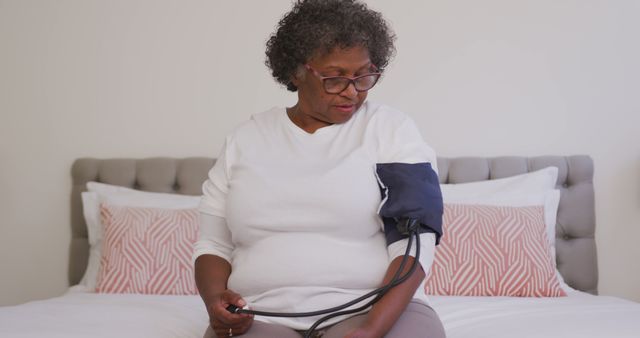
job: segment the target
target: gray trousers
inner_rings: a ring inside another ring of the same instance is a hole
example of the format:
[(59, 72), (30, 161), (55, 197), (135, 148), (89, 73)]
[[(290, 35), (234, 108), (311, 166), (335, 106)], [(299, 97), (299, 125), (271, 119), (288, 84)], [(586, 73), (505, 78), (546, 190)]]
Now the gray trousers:
[[(385, 338), (405, 338), (409, 337), (422, 338), (445, 338), (446, 336), (443, 325), (435, 311), (429, 306), (421, 302), (416, 301), (412, 301), (398, 319), (390, 331), (385, 336)], [(274, 324), (270, 324), (258, 321), (254, 321), (250, 329), (244, 334), (237, 337), (250, 338), (300, 338), (304, 335), (299, 332), (284, 326)], [(366, 313), (352, 317), (328, 327), (319, 330), (314, 333), (314, 337), (331, 338), (343, 338), (348, 331), (360, 325), (366, 318)], [(215, 334), (209, 326), (203, 338), (216, 338)]]

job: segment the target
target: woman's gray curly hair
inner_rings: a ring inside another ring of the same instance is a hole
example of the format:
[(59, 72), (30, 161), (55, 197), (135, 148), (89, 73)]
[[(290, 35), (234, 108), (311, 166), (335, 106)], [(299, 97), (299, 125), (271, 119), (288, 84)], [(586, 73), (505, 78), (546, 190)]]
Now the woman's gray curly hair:
[(286, 86), (289, 91), (297, 92), (297, 88), (291, 81), (292, 75), (316, 53), (328, 53), (337, 48), (347, 48), (362, 46), (367, 49), (372, 63), (382, 72), (389, 62), (395, 52), (394, 42), (396, 37), (380, 13), (369, 9), (364, 3), (356, 0), (297, 0), (290, 11), (279, 21), (276, 32), (272, 34), (266, 44), (266, 64), (276, 81)]

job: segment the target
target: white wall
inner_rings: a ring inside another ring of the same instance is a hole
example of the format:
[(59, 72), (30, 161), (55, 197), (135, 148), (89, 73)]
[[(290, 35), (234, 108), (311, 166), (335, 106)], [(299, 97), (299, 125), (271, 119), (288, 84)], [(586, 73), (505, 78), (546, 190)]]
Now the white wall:
[[(291, 105), (296, 97), (274, 84), (263, 64), (264, 42), (282, 13), (289, 7), (289, 0), (253, 1), (174, 1), (0, 0), (0, 278), (0, 306), (61, 294), (66, 289), (69, 239), (70, 164), (76, 157), (216, 156), (225, 134), (251, 114), (276, 105)], [(399, 36), (397, 57), (383, 80), (369, 97), (399, 107), (414, 117), (428, 142), (443, 156), (546, 155), (587, 154), (594, 157), (601, 293), (640, 300), (640, 176), (640, 90), (639, 2), (632, 0), (573, 0), (397, 1), (371, 0), (371, 6), (384, 12)]]

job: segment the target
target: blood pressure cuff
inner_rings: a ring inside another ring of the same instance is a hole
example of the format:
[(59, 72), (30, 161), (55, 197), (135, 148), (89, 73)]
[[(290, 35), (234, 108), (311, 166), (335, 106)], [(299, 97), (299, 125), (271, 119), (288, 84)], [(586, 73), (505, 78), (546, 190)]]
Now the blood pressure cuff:
[(397, 227), (399, 223), (411, 218), (419, 223), (418, 233), (430, 232), (436, 234), (436, 245), (439, 244), (442, 233), (443, 202), (438, 177), (429, 162), (411, 164), (407, 163), (382, 163), (376, 165), (376, 172), (382, 196), (382, 200), (379, 212), (384, 224), (387, 245), (409, 236)]

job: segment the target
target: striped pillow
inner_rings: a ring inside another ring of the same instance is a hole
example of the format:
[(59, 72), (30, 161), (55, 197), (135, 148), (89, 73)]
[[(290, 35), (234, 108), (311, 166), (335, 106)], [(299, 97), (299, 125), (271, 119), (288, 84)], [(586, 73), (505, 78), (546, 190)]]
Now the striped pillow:
[(104, 240), (99, 273), (95, 292), (108, 293), (129, 293), (175, 295), (197, 294), (191, 260), (192, 249), (198, 235), (199, 215), (196, 209), (164, 209), (116, 206), (103, 203), (100, 207), (101, 216), (104, 227)]
[(483, 296), (551, 297), (567, 296), (560, 286), (555, 273), (556, 268), (548, 242), (544, 220), (544, 211), (543, 206), (514, 207), (454, 204), (445, 204), (443, 225), (444, 233), (440, 244), (436, 249), (434, 261), (425, 285), (425, 293), (437, 295)]

